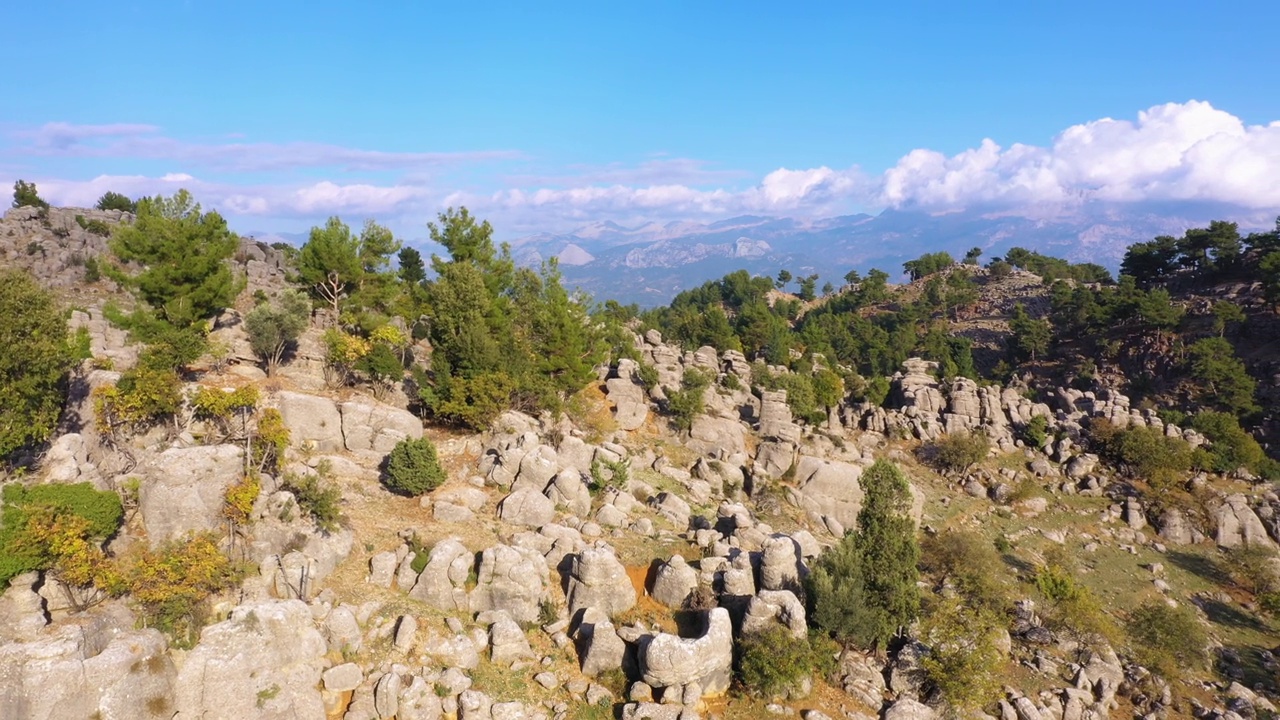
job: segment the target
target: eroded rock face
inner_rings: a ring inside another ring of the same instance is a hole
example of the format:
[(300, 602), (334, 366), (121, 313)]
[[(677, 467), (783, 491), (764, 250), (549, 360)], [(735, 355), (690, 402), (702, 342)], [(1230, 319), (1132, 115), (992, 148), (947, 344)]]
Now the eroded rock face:
[(796, 492), (797, 503), (802, 509), (820, 516), (833, 517), (846, 528), (855, 526), (858, 513), (861, 508), (864, 495), (860, 482), (862, 467), (854, 464), (836, 461), (829, 461), (801, 454), (796, 464), (796, 477), (798, 488)]
[(36, 720), (61, 720), (65, 718), (137, 718), (144, 720), (171, 718), (174, 710), (175, 673), (163, 635), (155, 630), (116, 630), (131, 625), (131, 618), (104, 613), (78, 619), (76, 623), (64, 624), (31, 640), (0, 645), (0, 717)]
[(544, 558), (536, 550), (505, 545), (497, 545), (482, 552), (477, 587), (470, 593), (470, 603), (472, 611), (498, 610), (505, 611), (517, 622), (532, 623), (537, 621), (541, 602), (547, 598), (549, 572)]
[(474, 554), (455, 538), (446, 538), (435, 545), (430, 551), (428, 561), (409, 594), (413, 598), (445, 611), (468, 611), (471, 605), (464, 585), (475, 563)]
[(571, 615), (589, 607), (597, 608), (611, 618), (635, 605), (636, 593), (624, 566), (619, 562), (611, 548), (606, 546), (585, 549), (572, 562), (567, 590), (567, 599)]
[(698, 683), (704, 694), (714, 695), (726, 691), (729, 685), (733, 651), (732, 625), (728, 611), (723, 608), (715, 608), (708, 612), (706, 632), (699, 638), (684, 638), (666, 633), (660, 633), (641, 646), (639, 658), (643, 680), (652, 687), (663, 688)]
[(231, 444), (167, 449), (147, 465), (143, 472), (144, 478), (139, 490), (139, 507), (148, 537), (153, 545), (191, 533), (215, 530), (223, 525), (222, 511), (226, 489), (241, 479), (244, 472), (243, 449)]
[(416, 439), (423, 437), (423, 425), (419, 418), (406, 410), (377, 403), (353, 402), (342, 402), (338, 407), (341, 418), (341, 430), (345, 447), (352, 451), (374, 451), (388, 454), (401, 440)]
[(198, 718), (277, 718), (324, 717), (324, 710), (319, 687), (327, 644), (313, 623), (311, 611), (305, 603), (297, 600), (252, 603), (237, 607), (228, 619), (203, 629), (199, 643), (188, 655), (178, 675), (175, 688), (177, 717), (183, 720)]
[(630, 431), (638, 429), (644, 424), (649, 412), (649, 405), (643, 388), (633, 380), (635, 371), (634, 361), (624, 359), (619, 362), (618, 377), (606, 380), (607, 398), (614, 406), (614, 415), (620, 429)]
[(291, 443), (298, 447), (312, 447), (319, 452), (336, 452), (344, 449), (342, 417), (336, 404), (327, 398), (299, 393), (284, 391), (278, 394), (278, 408), (285, 425), (289, 429)]
[(677, 554), (659, 568), (655, 576), (651, 593), (652, 597), (659, 602), (669, 607), (680, 608), (686, 600), (698, 587), (698, 572), (686, 562), (683, 557)]
[(1268, 535), (1265, 526), (1250, 506), (1247, 498), (1241, 494), (1234, 494), (1227, 497), (1221, 506), (1215, 510), (1213, 516), (1216, 527), (1215, 539), (1219, 546), (1230, 548), (1241, 546), (1275, 548), (1276, 544)]

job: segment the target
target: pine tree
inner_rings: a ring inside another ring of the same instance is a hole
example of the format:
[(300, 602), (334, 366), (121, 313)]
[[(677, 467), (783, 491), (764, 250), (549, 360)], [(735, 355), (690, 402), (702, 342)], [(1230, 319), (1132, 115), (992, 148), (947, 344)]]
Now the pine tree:
[(348, 226), (335, 216), (328, 219), (323, 227), (312, 227), (308, 240), (301, 248), (298, 261), (298, 274), (303, 283), (319, 298), (330, 305), (335, 314), (339, 313), (341, 300), (359, 285), (364, 276), (364, 267), (361, 261), (361, 241), (353, 234)]
[(112, 251), (122, 261), (140, 263), (144, 269), (131, 276), (118, 269), (109, 272), (114, 279), (129, 287), (154, 310), (157, 318), (176, 328), (186, 328), (214, 316), (232, 303), (239, 289), (228, 264), (239, 243), (238, 237), (229, 230), (224, 219), (214, 211), (204, 213), (187, 190), (179, 190), (173, 197), (146, 198), (138, 202), (135, 223), (116, 227), (110, 244)]
[(0, 461), (7, 459), (13, 452), (29, 444), (45, 441), (54, 428), (60, 415), (64, 398), (63, 381), (73, 362), (68, 348), (66, 320), (51, 294), (41, 288), (31, 276), (20, 270), (0, 270), (0, 408)]
[(1015, 307), (1009, 323), (1012, 334), (1010, 341), (1010, 350), (1015, 359), (1029, 358), (1033, 362), (1041, 355), (1047, 352), (1052, 337), (1051, 328), (1048, 322), (1042, 319), (1035, 319), (1031, 318), (1022, 304), (1018, 303)]
[(917, 584), (920, 553), (916, 538), (914, 521), (910, 517), (912, 499), (910, 486), (903, 474), (895, 465), (880, 459), (864, 473), (861, 479), (865, 495), (857, 520), (858, 530), (856, 542), (865, 583), (864, 600), (871, 620), (859, 633), (864, 645), (884, 647), (890, 639), (911, 624), (919, 614), (920, 598)]

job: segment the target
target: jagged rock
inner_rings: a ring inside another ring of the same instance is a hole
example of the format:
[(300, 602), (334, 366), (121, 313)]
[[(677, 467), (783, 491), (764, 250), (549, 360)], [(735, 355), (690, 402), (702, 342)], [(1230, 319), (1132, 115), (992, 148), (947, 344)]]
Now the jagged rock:
[(540, 527), (552, 522), (555, 517), (555, 502), (538, 492), (530, 490), (519, 490), (507, 496), (499, 505), (499, 517), (506, 522), (533, 527)]
[(649, 405), (644, 393), (644, 389), (629, 377), (619, 377), (606, 380), (606, 388), (608, 401), (614, 405), (614, 418), (621, 430), (633, 431), (642, 427), (648, 415)]
[(606, 545), (584, 550), (574, 558), (571, 566), (566, 595), (570, 613), (575, 614), (580, 610), (590, 607), (597, 608), (611, 618), (635, 605), (636, 593), (624, 566), (618, 561), (612, 549)]
[(375, 554), (370, 560), (370, 573), (368, 582), (378, 587), (390, 588), (393, 581), (398, 563), (396, 553), (388, 551)]
[(399, 712), (399, 696), (402, 688), (402, 684), (399, 674), (392, 672), (384, 674), (376, 683), (373, 694), (375, 711), (379, 720), (389, 720), (397, 716)]
[(549, 573), (545, 560), (537, 551), (500, 544), (484, 550), (481, 556), (477, 585), (470, 595), (470, 606), (472, 611), (503, 610), (518, 622), (532, 623), (538, 619), (541, 604), (547, 597)]
[(470, 602), (465, 589), (465, 584), (475, 562), (475, 555), (455, 538), (447, 538), (437, 543), (430, 551), (428, 561), (410, 592), (410, 596), (431, 606), (446, 611), (470, 611)]
[(762, 590), (750, 600), (742, 622), (742, 634), (751, 634), (765, 631), (775, 623), (780, 623), (787, 628), (792, 635), (798, 639), (806, 637), (808, 629), (804, 607), (794, 593), (788, 590)]
[(586, 608), (581, 614), (575, 633), (581, 666), (582, 673), (590, 677), (621, 668), (626, 648), (624, 641), (618, 636), (614, 626), (603, 612), (594, 608)]
[(692, 510), (689, 504), (676, 494), (664, 491), (658, 494), (652, 502), (660, 515), (668, 519), (679, 532), (688, 528)]
[(533, 653), (525, 633), (511, 617), (503, 616), (491, 626), (489, 634), (491, 654), (491, 660), (497, 664), (508, 666), (516, 661), (533, 657)]
[(225, 523), (222, 513), (227, 488), (239, 481), (244, 475), (244, 450), (232, 444), (167, 449), (145, 466), (138, 494), (139, 509), (150, 541), (154, 545), (192, 533), (216, 530)]
[(28, 572), (16, 576), (11, 579), (8, 587), (0, 597), (0, 645), (7, 642), (35, 640), (48, 623), (45, 599), (34, 589), (40, 583), (40, 574), (36, 572)]
[(141, 720), (166, 720), (173, 715), (176, 675), (163, 634), (156, 630), (117, 630), (133, 624), (128, 614), (109, 611), (78, 617), (77, 622), (56, 626), (35, 639), (0, 644), (0, 717), (28, 720), (61, 720), (65, 718), (137, 718)]
[(698, 572), (686, 563), (683, 557), (677, 554), (672, 556), (670, 560), (660, 566), (655, 574), (651, 596), (660, 603), (673, 608), (680, 608), (692, 593), (698, 588)]
[(324, 627), (329, 649), (338, 653), (357, 652), (362, 648), (362, 633), (357, 616), (357, 608), (344, 604), (333, 609), (324, 620)]
[(871, 657), (847, 650), (841, 655), (838, 673), (840, 687), (848, 694), (861, 702), (865, 706), (878, 709), (882, 704), (887, 688), (883, 673), (883, 665)]
[(584, 517), (590, 512), (592, 500), (589, 488), (582, 478), (581, 472), (573, 468), (569, 468), (558, 472), (553, 481), (546, 489), (545, 494), (556, 506), (563, 507), (571, 514), (577, 517)]
[(415, 675), (408, 686), (404, 687), (401, 691), (398, 700), (398, 710), (396, 714), (396, 720), (441, 720), (443, 713), (441, 698), (435, 694), (435, 688), (420, 676)]
[(754, 475), (764, 479), (776, 479), (785, 474), (792, 466), (795, 461), (796, 453), (796, 447), (794, 443), (787, 441), (767, 441), (761, 443), (757, 449), (754, 466)]
[(520, 460), (515, 480), (510, 487), (513, 492), (524, 491), (542, 493), (547, 487), (560, 470), (557, 452), (551, 447), (547, 445), (539, 445), (530, 449)]
[(290, 442), (297, 447), (310, 447), (319, 452), (335, 452), (345, 449), (342, 417), (335, 403), (327, 398), (282, 390), (277, 397), (278, 408), (285, 425), (290, 430)]
[(1265, 526), (1249, 505), (1248, 500), (1244, 495), (1236, 493), (1227, 497), (1221, 506), (1214, 510), (1213, 517), (1216, 527), (1215, 540), (1219, 546), (1229, 548), (1241, 546), (1276, 548), (1276, 544), (1268, 535)]
[(697, 415), (690, 426), (690, 436), (687, 442), (688, 447), (701, 455), (729, 462), (739, 462), (746, 457), (745, 429), (736, 419), (704, 415)]
[(864, 496), (859, 480), (863, 471), (860, 466), (837, 461), (828, 461), (802, 454), (796, 462), (796, 503), (801, 509), (821, 515), (833, 517), (845, 527), (854, 527)]
[(800, 588), (801, 566), (797, 544), (788, 536), (776, 536), (764, 541), (760, 567), (760, 587), (764, 590), (787, 590)]
[(928, 651), (926, 647), (917, 641), (906, 643), (898, 652), (893, 663), (890, 667), (888, 687), (899, 697), (918, 697), (926, 678), (922, 663), (922, 659)]
[(313, 625), (310, 609), (300, 600), (288, 600), (248, 604), (237, 607), (227, 620), (207, 627), (202, 631), (200, 641), (188, 654), (178, 674), (175, 686), (175, 703), (178, 716), (184, 718), (277, 718), (322, 717), (324, 713), (319, 687), (327, 646), (323, 638)]
[(911, 698), (901, 698), (888, 707), (884, 712), (883, 720), (935, 720), (937, 715), (934, 710), (920, 702)]
[(665, 633), (659, 633), (641, 647), (639, 657), (642, 676), (645, 682), (653, 687), (662, 688), (685, 685), (697, 681), (707, 695), (716, 695), (727, 690), (731, 676), (733, 649), (732, 625), (728, 611), (723, 608), (715, 608), (708, 612), (706, 630), (700, 638), (688, 639)]
[(1067, 464), (1065, 471), (1067, 477), (1077, 480), (1081, 479), (1091, 474), (1096, 467), (1098, 460), (1098, 456), (1091, 454), (1081, 454), (1073, 456)]
[(1141, 504), (1135, 497), (1130, 497), (1126, 499), (1124, 507), (1124, 520), (1132, 530), (1142, 530), (1146, 525), (1146, 518)]
[(761, 407), (758, 428), (759, 432), (762, 437), (793, 444), (799, 441), (802, 433), (800, 427), (794, 423), (790, 407), (787, 402), (787, 391), (764, 391), (761, 395)]
[(338, 407), (341, 417), (341, 428), (346, 448), (351, 451), (374, 451), (387, 454), (400, 442), (406, 439), (415, 439), (423, 437), (423, 425), (419, 418), (406, 410), (377, 403), (365, 403), (352, 401), (340, 403)]
[(469, 637), (460, 634), (446, 637), (432, 633), (419, 645), (421, 653), (436, 660), (445, 667), (467, 669), (475, 669), (479, 664), (479, 653), (473, 641)]
[(98, 475), (96, 469), (89, 461), (89, 451), (83, 436), (78, 433), (67, 433), (54, 439), (44, 456), (42, 463), (46, 480), (51, 483), (94, 482), (96, 489), (107, 489), (99, 486), (101, 479)]

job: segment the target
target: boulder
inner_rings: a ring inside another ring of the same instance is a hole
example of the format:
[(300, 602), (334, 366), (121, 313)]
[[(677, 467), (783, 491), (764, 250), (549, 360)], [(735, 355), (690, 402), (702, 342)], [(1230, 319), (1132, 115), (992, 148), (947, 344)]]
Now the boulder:
[(477, 585), (470, 595), (470, 607), (473, 612), (492, 610), (506, 611), (515, 621), (525, 623), (537, 622), (541, 603), (547, 599), (549, 572), (544, 558), (536, 550), (500, 544), (484, 550), (481, 556)]
[(241, 479), (244, 473), (243, 449), (232, 444), (167, 449), (144, 467), (138, 495), (139, 508), (149, 541), (154, 545), (192, 533), (218, 530), (225, 522), (222, 512), (226, 490)]
[(175, 671), (164, 636), (157, 630), (117, 630), (122, 619), (126, 626), (132, 623), (126, 612), (122, 618), (99, 614), (53, 628), (38, 639), (0, 644), (0, 717), (28, 720), (61, 720), (65, 718), (137, 718), (141, 720), (168, 720), (174, 713)]
[(882, 720), (935, 720), (937, 716), (936, 712), (928, 706), (916, 700), (909, 698), (903, 698), (896, 701), (885, 710)]
[(417, 439), (423, 436), (423, 422), (415, 415), (406, 410), (378, 403), (350, 401), (338, 405), (341, 421), (341, 429), (346, 449), (353, 451), (374, 451), (387, 454), (400, 442), (406, 439)]
[(715, 695), (725, 692), (729, 686), (733, 656), (732, 625), (728, 611), (723, 608), (714, 608), (706, 615), (706, 631), (699, 638), (684, 638), (666, 633), (659, 633), (641, 646), (639, 657), (642, 678), (650, 687), (661, 688), (698, 683), (706, 695)]
[(200, 641), (188, 654), (178, 674), (175, 686), (175, 704), (180, 718), (275, 718), (324, 717), (324, 709), (319, 687), (327, 646), (319, 631), (314, 627), (310, 607), (298, 600), (257, 602), (238, 606), (225, 621), (208, 626), (202, 631)]
[(437, 543), (430, 551), (428, 561), (409, 594), (413, 598), (436, 608), (447, 611), (469, 611), (470, 603), (465, 588), (466, 582), (475, 564), (475, 555), (455, 538), (447, 538)]
[(1254, 511), (1249, 505), (1248, 500), (1244, 495), (1237, 493), (1227, 497), (1221, 506), (1214, 510), (1213, 517), (1216, 527), (1215, 540), (1220, 547), (1232, 548), (1241, 546), (1275, 548), (1276, 544), (1268, 535), (1265, 526)]
[(862, 466), (836, 461), (829, 461), (806, 455), (800, 455), (796, 463), (796, 477), (797, 489), (795, 493), (796, 504), (803, 510), (825, 516), (833, 517), (845, 527), (854, 527), (865, 495), (860, 486), (860, 478), (863, 471)]
[(327, 398), (282, 390), (277, 397), (278, 407), (285, 425), (289, 429), (291, 443), (297, 447), (310, 447), (319, 452), (336, 452), (345, 449), (342, 417), (335, 403)]
[(749, 601), (742, 623), (742, 634), (752, 634), (762, 632), (769, 629), (774, 623), (781, 623), (796, 639), (806, 638), (808, 630), (804, 606), (792, 591), (785, 590), (763, 590)]
[(502, 500), (498, 509), (499, 518), (507, 522), (536, 528), (551, 523), (555, 517), (555, 503), (549, 498), (536, 491), (528, 490), (519, 490), (512, 493)]
[(525, 633), (517, 623), (509, 616), (503, 616), (491, 626), (489, 633), (491, 656), (492, 663), (508, 666), (515, 662), (533, 657), (533, 653)]
[(621, 668), (626, 648), (625, 642), (619, 637), (614, 626), (602, 611), (594, 608), (587, 608), (581, 612), (575, 634), (582, 674), (592, 677)]
[(677, 554), (660, 566), (654, 578), (651, 596), (660, 603), (673, 608), (681, 608), (690, 595), (698, 588), (698, 572), (686, 563), (683, 557)]
[(790, 537), (784, 536), (770, 537), (764, 541), (760, 564), (760, 587), (764, 590), (799, 590), (801, 577), (801, 565), (798, 546)]
[(637, 601), (636, 593), (625, 568), (618, 560), (610, 547), (604, 545), (584, 550), (573, 559), (570, 569), (566, 594), (571, 615), (589, 607), (597, 608), (610, 618), (633, 607)]
[(649, 411), (649, 405), (643, 387), (635, 383), (629, 378), (614, 378), (606, 381), (607, 400), (614, 406), (614, 417), (620, 429), (627, 431), (636, 430), (643, 426)]
[(697, 415), (690, 426), (690, 435), (687, 446), (701, 455), (723, 460), (746, 457), (746, 431), (743, 425), (734, 419), (704, 415)]

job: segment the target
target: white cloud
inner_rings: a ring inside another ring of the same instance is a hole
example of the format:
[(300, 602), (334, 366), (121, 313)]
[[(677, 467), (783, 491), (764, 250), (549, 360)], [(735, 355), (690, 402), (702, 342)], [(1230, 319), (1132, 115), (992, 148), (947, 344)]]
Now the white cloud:
[(1280, 122), (1252, 126), (1204, 101), (1156, 106), (1140, 113), (1135, 121), (1106, 118), (1071, 127), (1059, 134), (1048, 148), (1014, 145), (1005, 150), (988, 138), (977, 148), (949, 157), (927, 150), (912, 151), (884, 174), (879, 200), (885, 205), (942, 208), (995, 205), (1000, 207), (1093, 200), (1128, 202), (1182, 200), (1222, 202), (1254, 208), (1280, 207)]

